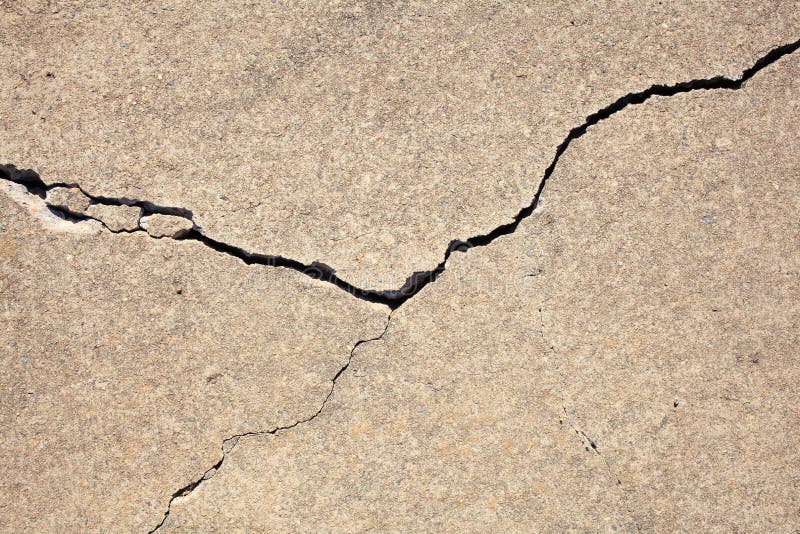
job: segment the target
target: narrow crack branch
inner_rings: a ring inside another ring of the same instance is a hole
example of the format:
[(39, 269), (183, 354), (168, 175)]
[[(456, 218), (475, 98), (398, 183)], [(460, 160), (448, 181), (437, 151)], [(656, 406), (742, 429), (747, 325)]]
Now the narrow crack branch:
[(308, 264), (278, 255), (270, 255), (252, 252), (208, 236), (194, 223), (192, 212), (185, 208), (162, 206), (143, 200), (120, 197), (95, 196), (84, 190), (79, 185), (62, 183), (46, 184), (35, 171), (18, 169), (13, 165), (0, 165), (0, 179), (13, 181), (25, 185), (30, 193), (45, 197), (47, 191), (55, 187), (76, 187), (94, 203), (115, 206), (136, 206), (141, 208), (143, 215), (154, 214), (177, 215), (192, 221), (194, 228), (180, 239), (197, 241), (216, 251), (236, 257), (246, 263), (288, 268), (335, 285), (359, 299), (384, 304), (394, 310), (421, 291), (424, 287), (433, 282), (444, 272), (448, 260), (453, 252), (464, 252), (471, 248), (487, 246), (500, 237), (514, 233), (521, 222), (530, 216), (538, 205), (541, 196), (561, 157), (573, 141), (581, 137), (593, 126), (621, 111), (630, 105), (640, 105), (656, 95), (668, 97), (699, 90), (737, 90), (760, 71), (800, 48), (800, 40), (773, 48), (743, 72), (739, 78), (733, 79), (722, 76), (680, 82), (673, 85), (656, 84), (642, 91), (626, 94), (607, 106), (588, 116), (582, 124), (573, 128), (557, 148), (554, 157), (540, 181), (530, 204), (520, 209), (511, 222), (499, 226), (486, 233), (463, 239), (452, 240), (446, 249), (443, 260), (432, 270), (414, 272), (399, 289), (381, 290), (357, 287), (338, 277), (332, 267), (320, 262)]
[(227, 457), (239, 443), (241, 439), (256, 436), (273, 435), (286, 431), (313, 420), (322, 413), (333, 394), (338, 380), (349, 367), (353, 359), (356, 350), (361, 346), (367, 343), (381, 340), (388, 331), (393, 311), (388, 314), (383, 331), (376, 337), (360, 340), (354, 344), (344, 365), (340, 367), (331, 380), (331, 385), (329, 390), (318, 409), (311, 415), (287, 425), (281, 426), (268, 430), (243, 432), (224, 439), (221, 448), (221, 458), (214, 464), (203, 472), (200, 477), (174, 492), (168, 502), (167, 507), (160, 521), (148, 534), (153, 534), (163, 526), (171, 512), (171, 506), (176, 499), (188, 496), (207, 480), (214, 477), (224, 463)]
[[(559, 364), (558, 369), (560, 389), (561, 409), (562, 414), (559, 418), (559, 424), (563, 425), (566, 422), (571, 430), (577, 435), (586, 451), (595, 453), (603, 462), (609, 477), (614, 481), (616, 485), (622, 493), (622, 498), (625, 505), (626, 511), (634, 522), (634, 526), (637, 532), (641, 530), (639, 526), (635, 521), (630, 505), (628, 496), (626, 490), (623, 489), (621, 480), (619, 476), (612, 468), (608, 460), (603, 454), (597, 442), (584, 431), (578, 427), (574, 420), (569, 414), (567, 407), (565, 389), (566, 391), (566, 377)], [(543, 307), (539, 307), (540, 323), (540, 336), (554, 356), (558, 357), (558, 352), (555, 347), (546, 336), (545, 331), (545, 325)]]

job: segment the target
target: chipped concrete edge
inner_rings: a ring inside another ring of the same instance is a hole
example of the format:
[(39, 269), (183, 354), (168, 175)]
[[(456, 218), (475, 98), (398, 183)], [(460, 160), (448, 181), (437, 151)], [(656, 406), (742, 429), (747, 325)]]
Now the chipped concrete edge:
[(89, 235), (96, 235), (101, 233), (103, 229), (102, 223), (96, 220), (70, 221), (57, 216), (49, 207), (44, 200), (35, 195), (30, 194), (28, 190), (24, 185), (0, 179), (0, 189), (4, 192), (14, 201), (29, 212), (42, 226), (45, 230), (57, 233), (65, 233)]

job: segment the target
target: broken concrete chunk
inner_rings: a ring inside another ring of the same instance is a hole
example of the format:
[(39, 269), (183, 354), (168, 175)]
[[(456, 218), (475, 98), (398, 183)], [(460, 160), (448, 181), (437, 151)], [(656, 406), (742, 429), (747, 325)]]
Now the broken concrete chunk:
[(144, 229), (153, 237), (164, 237), (179, 238), (187, 234), (189, 230), (194, 226), (191, 220), (179, 216), (159, 214), (155, 214), (140, 218), (139, 225)]
[(103, 222), (112, 231), (131, 231), (139, 228), (139, 221), (141, 214), (141, 209), (133, 206), (114, 206), (110, 205), (92, 204), (85, 213), (90, 216)]
[(45, 229), (52, 232), (82, 234), (96, 234), (102, 232), (102, 226), (96, 221), (81, 221), (77, 222), (67, 221), (55, 215), (48, 207), (44, 200), (33, 194), (31, 194), (23, 184), (0, 180), (0, 189), (20, 206), (28, 211), (41, 225)]
[(46, 203), (51, 207), (68, 211), (74, 213), (85, 213), (90, 203), (90, 199), (77, 188), (73, 187), (57, 187), (47, 191)]

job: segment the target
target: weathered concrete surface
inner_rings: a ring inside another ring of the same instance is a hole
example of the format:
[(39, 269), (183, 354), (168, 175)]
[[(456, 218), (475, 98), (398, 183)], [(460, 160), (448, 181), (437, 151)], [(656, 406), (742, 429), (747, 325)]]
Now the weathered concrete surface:
[(323, 414), (283, 435), (243, 439), (215, 477), (175, 503), (164, 530), (265, 531), (569, 531), (794, 531), (800, 528), (800, 443), (798, 327), (800, 320), (800, 133), (800, 58), (795, 54), (761, 73), (740, 91), (694, 92), (627, 108), (574, 142), (550, 180), (540, 210), (513, 235), (452, 258), (444, 275), (396, 312), (383, 339), (360, 346)]
[(492, 2), (343, 2), (317, 3), (180, 1), (129, 6), (115, 2), (23, 1), (0, 3), (0, 82), (5, 94), (0, 100), (0, 160), (38, 170), (49, 183), (77, 181), (94, 194), (131, 197), (191, 209), (210, 235), (249, 250), (329, 264), (355, 286), (381, 289), (398, 288), (414, 270), (430, 269), (440, 261), (449, 240), (479, 234), (509, 220), (531, 198), (532, 189), (567, 132), (586, 116), (626, 93), (650, 86), (718, 75), (736, 76), (767, 50), (796, 37), (800, 29), (800, 4), (795, 1), (749, 1), (576, 3), (558, 2), (499, 4)]
[[(196, 243), (150, 238), (146, 233), (112, 234), (94, 221), (45, 227), (24, 208), (0, 193), (0, 426), (5, 460), (0, 471), (0, 531), (11, 532), (147, 532), (161, 520), (173, 492), (197, 479), (221, 457), (222, 440), (236, 434), (284, 427), (315, 414), (330, 390), (332, 378), (349, 358), (351, 349), (359, 340), (377, 336), (384, 328), (387, 309), (355, 299), (331, 285), (317, 282), (291, 270), (246, 265)], [(72, 227), (79, 234), (53, 231)]]

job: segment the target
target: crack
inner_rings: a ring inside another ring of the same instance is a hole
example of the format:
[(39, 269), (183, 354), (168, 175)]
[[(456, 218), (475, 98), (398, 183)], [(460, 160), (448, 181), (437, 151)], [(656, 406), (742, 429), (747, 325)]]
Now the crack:
[[(575, 425), (567, 410), (565, 392), (566, 377), (561, 369), (559, 364), (558, 371), (559, 375), (561, 406), (562, 415), (559, 419), (559, 424), (562, 425), (567, 422), (574, 433), (579, 437), (582, 444), (587, 452), (593, 452), (603, 459), (610, 473), (618, 486), (622, 485), (621, 481), (617, 475), (612, 472), (609, 464), (603, 455), (596, 441), (585, 432)], [(539, 306), (540, 324), (539, 332), (540, 336), (554, 356), (558, 357), (558, 353), (554, 346), (548, 339), (545, 334), (545, 328), (543, 308)]]
[(433, 281), (444, 271), (450, 255), (455, 251), (463, 252), (471, 248), (487, 246), (500, 237), (513, 234), (521, 222), (530, 216), (538, 205), (541, 196), (561, 157), (573, 141), (581, 137), (593, 126), (621, 111), (630, 105), (642, 104), (654, 96), (664, 96), (668, 97), (697, 90), (712, 90), (716, 89), (737, 90), (742, 88), (748, 80), (760, 71), (787, 55), (800, 49), (800, 39), (774, 48), (760, 58), (738, 78), (732, 79), (722, 76), (688, 81), (670, 85), (657, 84), (639, 92), (629, 93), (619, 98), (611, 104), (588, 116), (582, 124), (573, 128), (557, 148), (554, 157), (540, 181), (530, 204), (520, 209), (511, 222), (499, 226), (488, 232), (463, 240), (452, 240), (445, 252), (444, 259), (431, 271), (417, 272), (407, 279), (406, 285), (412, 284), (411, 297)]
[(13, 164), (0, 165), (0, 179), (13, 181), (25, 185), (29, 192), (44, 198), (48, 190), (57, 187), (76, 187), (94, 203), (115, 206), (136, 206), (142, 208), (142, 215), (154, 214), (177, 215), (192, 221), (192, 229), (179, 239), (197, 241), (214, 250), (238, 258), (246, 263), (289, 268), (316, 279), (331, 283), (360, 299), (386, 305), (393, 311), (413, 297), (445, 271), (447, 261), (453, 252), (464, 252), (472, 248), (487, 246), (499, 238), (514, 233), (521, 222), (531, 216), (538, 205), (541, 196), (561, 157), (573, 141), (581, 137), (593, 126), (621, 111), (630, 105), (640, 105), (655, 96), (668, 97), (699, 90), (739, 90), (757, 73), (800, 48), (800, 39), (774, 48), (761, 57), (738, 78), (733, 79), (722, 76), (680, 82), (673, 85), (655, 84), (644, 90), (626, 94), (607, 106), (588, 116), (582, 124), (571, 129), (560, 145), (556, 148), (555, 155), (540, 181), (530, 204), (520, 209), (510, 222), (499, 226), (486, 233), (473, 236), (469, 238), (452, 240), (446, 248), (443, 260), (432, 270), (414, 272), (398, 290), (380, 290), (357, 287), (338, 277), (332, 267), (317, 261), (308, 264), (278, 255), (271, 255), (253, 252), (210, 237), (194, 222), (192, 212), (185, 208), (162, 206), (147, 201), (122, 197), (93, 196), (76, 184), (46, 184), (33, 169), (17, 169)]
[(565, 400), (562, 392), (562, 409), (563, 417), (559, 417), (559, 421), (562, 426), (565, 420), (573, 432), (577, 435), (586, 451), (591, 452), (598, 456), (603, 462), (609, 475), (618, 487), (622, 489), (622, 483), (620, 478), (617, 473), (613, 470), (608, 460), (600, 449), (596, 441), (576, 425), (572, 417), (570, 417), (566, 408)]
[[(403, 290), (391, 291), (378, 291), (356, 287), (336, 276), (334, 269), (323, 263), (315, 261), (309, 264), (281, 256), (255, 253), (208, 236), (194, 221), (192, 212), (184, 208), (158, 205), (148, 201), (123, 197), (109, 197), (93, 195), (77, 184), (60, 182), (47, 185), (37, 172), (31, 169), (19, 169), (13, 164), (0, 164), (0, 179), (23, 185), (29, 193), (46, 200), (47, 192), (56, 188), (67, 188), (76, 189), (88, 198), (92, 204), (121, 207), (121, 206), (138, 207), (141, 211), (139, 219), (156, 214), (176, 216), (186, 219), (192, 224), (191, 229), (172, 239), (180, 241), (196, 241), (215, 251), (237, 258), (248, 265), (260, 265), (272, 267), (282, 267), (294, 270), (312, 278), (333, 284), (362, 300), (386, 305), (393, 309), (397, 308), (404, 301), (399, 298)], [(134, 230), (113, 230), (102, 220), (80, 212), (72, 211), (62, 206), (56, 206), (46, 202), (48, 209), (55, 215), (67, 221), (76, 222), (91, 220), (97, 221), (107, 230), (113, 233), (125, 233), (146, 232), (140, 223)], [(166, 236), (155, 236), (148, 234), (151, 238), (161, 239)]]
[(287, 425), (277, 427), (268, 430), (250, 431), (233, 435), (223, 440), (221, 448), (221, 458), (214, 464), (203, 472), (200, 477), (175, 491), (168, 502), (166, 509), (161, 519), (155, 527), (148, 531), (148, 534), (153, 534), (163, 526), (171, 512), (171, 506), (175, 500), (189, 495), (206, 481), (214, 477), (224, 463), (229, 453), (239, 444), (242, 439), (256, 436), (273, 435), (286, 431), (313, 420), (321, 414), (334, 393), (338, 380), (349, 367), (353, 359), (356, 350), (362, 345), (375, 341), (381, 340), (388, 331), (394, 310), (388, 314), (383, 330), (378, 336), (357, 341), (351, 349), (348, 358), (331, 379), (331, 385), (329, 390), (318, 409), (311, 415)]
[[(140, 222), (143, 215), (140, 214), (137, 221), (137, 227), (132, 229), (113, 229), (107, 223), (101, 219), (84, 213), (74, 211), (64, 206), (56, 206), (45, 203), (48, 210), (54, 215), (69, 222), (78, 223), (88, 221), (94, 221), (98, 223), (107, 231), (114, 234), (129, 234), (141, 232), (148, 233), (140, 226)], [(149, 235), (154, 239), (162, 239), (163, 237)], [(0, 173), (2, 173), (2, 166), (0, 166)], [(49, 188), (60, 187), (55, 185)]]
[[(577, 435), (581, 443), (587, 452), (591, 452), (598, 456), (604, 464), (609, 477), (614, 481), (622, 496), (626, 511), (633, 522), (636, 531), (640, 533), (641, 529), (635, 519), (631, 509), (628, 495), (623, 486), (620, 477), (614, 470), (606, 457), (601, 450), (596, 440), (591, 437), (583, 430), (579, 428), (568, 412), (565, 392), (567, 379), (559, 364), (558, 366), (559, 382), (560, 386), (561, 412), (559, 419), (559, 424), (563, 426), (566, 421), (571, 430)], [(545, 335), (545, 327), (543, 307), (538, 308), (540, 319), (540, 336), (554, 356), (558, 357), (558, 352), (554, 346)]]
[[(571, 129), (562, 142), (557, 146), (554, 157), (539, 182), (530, 204), (520, 209), (511, 222), (498, 226), (486, 233), (451, 241), (445, 251), (443, 260), (432, 270), (414, 272), (398, 290), (376, 290), (357, 287), (338, 277), (332, 267), (317, 261), (308, 264), (281, 256), (252, 252), (209, 236), (194, 222), (192, 211), (186, 208), (163, 206), (144, 200), (121, 197), (94, 196), (75, 183), (45, 183), (37, 172), (31, 169), (18, 169), (12, 164), (0, 165), (0, 179), (22, 184), (29, 193), (45, 199), (49, 190), (58, 187), (76, 188), (95, 204), (140, 207), (140, 217), (155, 214), (183, 217), (192, 223), (191, 229), (175, 239), (197, 241), (214, 250), (237, 258), (246, 263), (293, 269), (306, 275), (335, 285), (359, 299), (386, 305), (391, 309), (383, 332), (377, 337), (358, 341), (352, 348), (346, 362), (331, 379), (331, 387), (317, 411), (310, 416), (288, 425), (266, 430), (237, 434), (223, 440), (221, 458), (204, 472), (201, 477), (174, 492), (160, 521), (149, 533), (155, 532), (163, 526), (176, 499), (187, 496), (216, 474), (229, 454), (243, 438), (262, 435), (273, 435), (311, 421), (321, 414), (333, 394), (338, 380), (349, 367), (356, 349), (362, 344), (382, 339), (386, 333), (394, 310), (413, 297), (445, 271), (447, 261), (453, 252), (464, 252), (472, 248), (487, 246), (499, 238), (514, 233), (522, 221), (530, 217), (538, 205), (542, 194), (560, 159), (573, 141), (581, 137), (593, 126), (632, 105), (640, 105), (655, 96), (669, 97), (698, 90), (739, 90), (760, 71), (800, 48), (800, 39), (772, 49), (735, 79), (719, 76), (682, 82), (672, 85), (656, 84), (642, 91), (629, 93), (587, 117), (582, 124)], [(562, 425), (565, 419), (586, 448), (602, 458), (610, 474), (621, 488), (621, 481), (612, 470), (596, 442), (569, 420), (564, 392), (562, 387)], [(116, 233), (100, 220), (83, 214), (48, 205), (53, 213), (67, 220), (78, 221), (90, 219), (97, 220), (109, 231)], [(545, 338), (543, 312), (538, 308), (542, 318), (540, 333)], [(129, 232), (145, 231), (140, 225)], [(563, 384), (567, 381), (563, 372), (559, 369)], [(550, 349), (556, 354), (555, 348), (550, 344)]]

